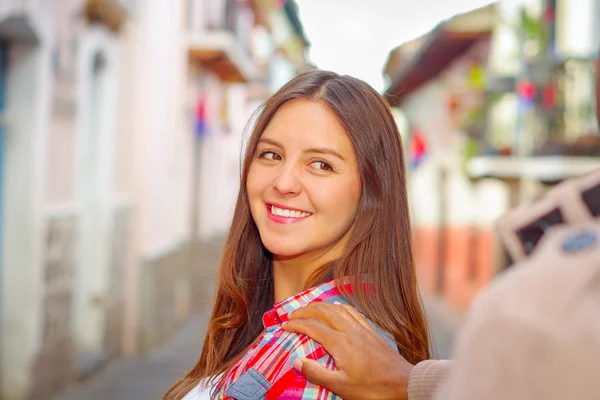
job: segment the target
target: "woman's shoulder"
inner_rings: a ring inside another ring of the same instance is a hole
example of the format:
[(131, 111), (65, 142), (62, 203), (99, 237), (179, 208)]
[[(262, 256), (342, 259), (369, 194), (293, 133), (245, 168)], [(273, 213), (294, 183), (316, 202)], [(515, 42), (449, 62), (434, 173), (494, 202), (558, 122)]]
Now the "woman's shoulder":
[[(373, 328), (391, 347), (397, 351), (399, 351), (392, 334), (379, 328), (374, 322), (365, 316), (365, 318)], [(331, 304), (339, 303), (348, 305), (353, 306), (346, 299), (341, 296), (337, 296), (324, 300), (323, 302)]]

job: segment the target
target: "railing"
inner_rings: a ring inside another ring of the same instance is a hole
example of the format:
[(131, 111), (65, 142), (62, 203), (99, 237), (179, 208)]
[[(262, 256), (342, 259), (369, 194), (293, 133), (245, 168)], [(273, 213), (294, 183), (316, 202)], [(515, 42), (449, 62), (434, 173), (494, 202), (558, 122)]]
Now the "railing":
[(197, 34), (202, 32), (228, 30), (226, 31), (235, 32), (237, 19), (237, 4), (236, 0), (187, 0), (187, 8), (186, 12), (187, 16), (187, 29), (193, 34)]
[(244, 64), (251, 63), (250, 46), (251, 33), (253, 26), (253, 13), (249, 6), (238, 0), (188, 0), (186, 13), (187, 19), (186, 23), (188, 32), (191, 36), (207, 42), (217, 41), (221, 43), (231, 42), (230, 50), (236, 54), (237, 62)]

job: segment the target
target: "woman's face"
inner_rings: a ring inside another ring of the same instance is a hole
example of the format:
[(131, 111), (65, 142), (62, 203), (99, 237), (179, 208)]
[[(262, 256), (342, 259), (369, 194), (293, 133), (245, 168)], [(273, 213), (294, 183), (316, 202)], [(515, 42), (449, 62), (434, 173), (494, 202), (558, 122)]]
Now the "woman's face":
[(317, 257), (341, 252), (345, 243), (344, 239), (351, 227), (356, 216), (361, 190), (361, 184), (356, 155), (352, 144), (346, 132), (333, 113), (321, 103), (302, 99), (297, 99), (284, 104), (276, 113), (262, 135), (249, 170), (246, 186), (253, 218), (257, 226), (264, 246), (277, 257), (292, 257), (302, 255), (313, 255)]

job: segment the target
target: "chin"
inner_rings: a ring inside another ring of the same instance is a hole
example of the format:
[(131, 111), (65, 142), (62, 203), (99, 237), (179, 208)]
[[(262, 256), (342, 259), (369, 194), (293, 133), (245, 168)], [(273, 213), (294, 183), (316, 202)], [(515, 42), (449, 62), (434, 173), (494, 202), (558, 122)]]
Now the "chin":
[(297, 241), (290, 240), (290, 241), (275, 238), (263, 240), (263, 245), (268, 251), (274, 255), (286, 257), (292, 257), (299, 254), (303, 253), (302, 246), (298, 245)]

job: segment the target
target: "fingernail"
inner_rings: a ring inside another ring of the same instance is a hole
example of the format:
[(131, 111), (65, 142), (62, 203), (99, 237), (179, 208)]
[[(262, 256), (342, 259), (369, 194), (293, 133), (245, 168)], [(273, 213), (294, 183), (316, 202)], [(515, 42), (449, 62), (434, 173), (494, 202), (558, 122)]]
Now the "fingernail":
[(332, 304), (341, 305), (342, 303), (338, 301), (336, 301)]
[(302, 370), (302, 363), (300, 359), (296, 359), (293, 363), (293, 366), (297, 371), (301, 372)]

